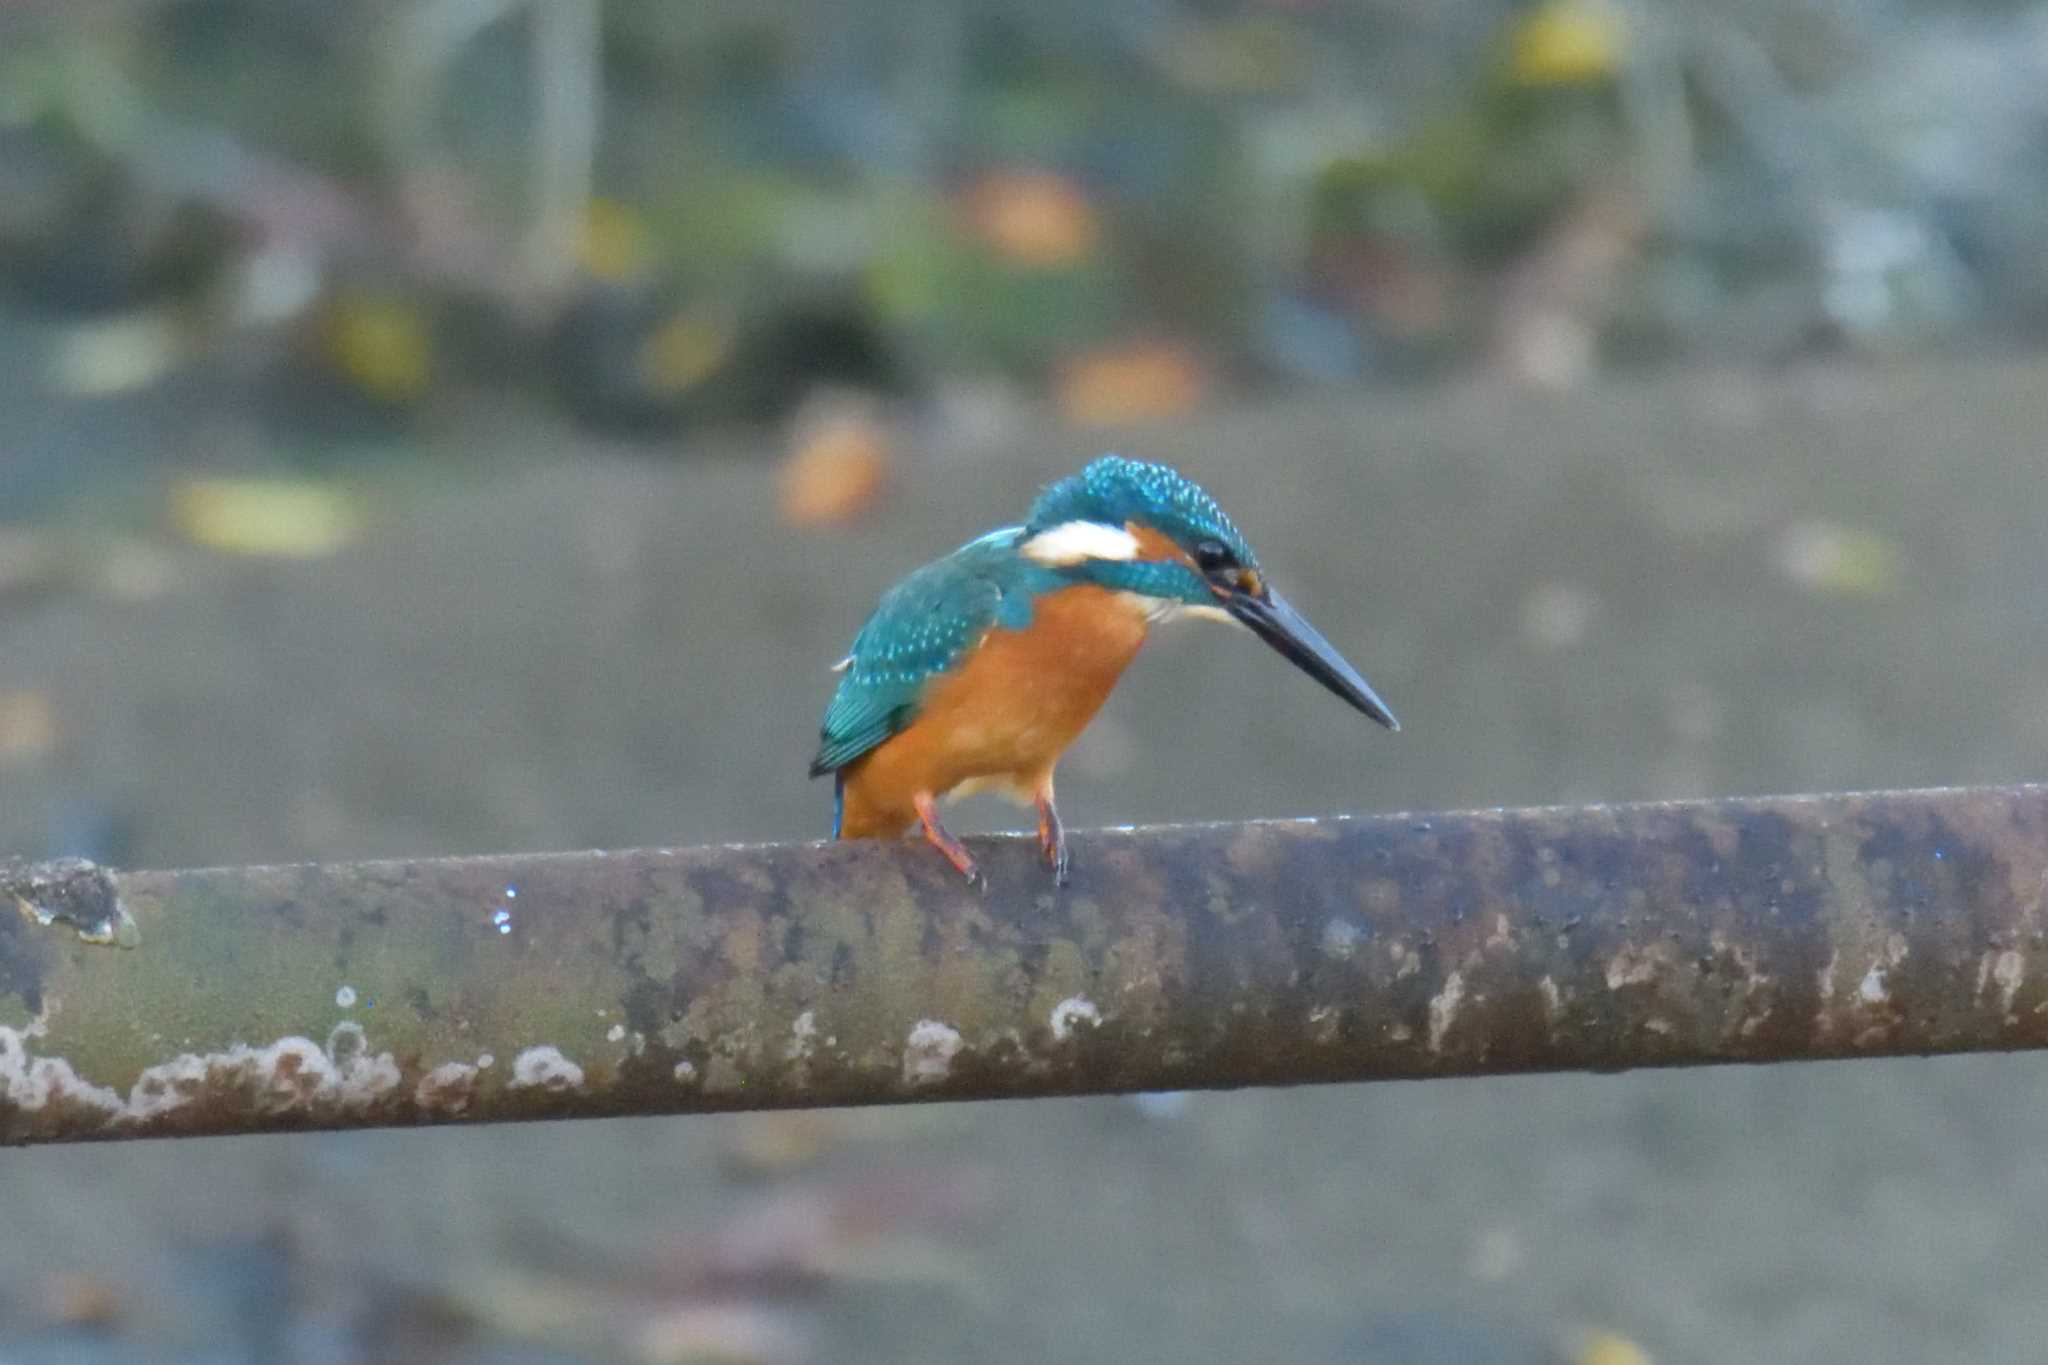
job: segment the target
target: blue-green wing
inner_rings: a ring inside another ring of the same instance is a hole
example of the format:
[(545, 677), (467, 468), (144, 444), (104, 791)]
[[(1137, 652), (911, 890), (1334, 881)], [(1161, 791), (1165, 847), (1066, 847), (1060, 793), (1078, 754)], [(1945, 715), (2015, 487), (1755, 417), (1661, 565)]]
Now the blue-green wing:
[(845, 767), (910, 724), (931, 681), (955, 665), (997, 624), (1019, 629), (1029, 623), (1032, 566), (1017, 564), (1014, 529), (992, 533), (917, 571), (889, 590), (856, 638), (838, 688), (822, 720), (820, 748), (809, 769), (813, 777)]

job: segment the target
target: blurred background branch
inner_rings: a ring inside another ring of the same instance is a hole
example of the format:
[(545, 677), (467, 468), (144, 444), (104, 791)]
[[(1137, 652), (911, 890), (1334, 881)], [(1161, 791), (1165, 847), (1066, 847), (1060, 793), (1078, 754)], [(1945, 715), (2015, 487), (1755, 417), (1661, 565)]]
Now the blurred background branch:
[[(1454, 373), (1476, 364), (1545, 385), (1576, 383), (1597, 366), (1688, 356), (1940, 345), (2033, 331), (2048, 314), (2048, 286), (2012, 234), (2032, 210), (2048, 116), (2034, 11), (1955, 8), (1930, 27), (1887, 29), (1874, 2), (1855, 29), (1843, 14), (1595, 0), (1469, 6), (1428, 21), (1401, 7), (1229, 5), (1190, 10), (1111, 6), (1093, 15), (922, 0), (854, 15), (821, 5), (675, 8), (636, 0), (461, 0), (248, 10), (241, 0), (183, 0), (128, 8), (10, 5), (0, 169), (17, 189), (0, 229), (0, 267), (47, 292), (61, 242), (77, 274), (131, 282), (104, 303), (141, 303), (212, 279), (317, 262), (319, 288), (289, 291), (311, 322), (305, 359), (337, 389), (399, 414), (476, 385), (552, 384), (585, 421), (670, 432), (708, 417), (789, 415), (809, 388), (919, 376), (927, 386), (992, 374), (1049, 391), (1080, 422), (1173, 411), (1245, 384)], [(252, 305), (246, 290), (182, 329), (154, 376), (211, 353), (254, 312), (269, 326), (285, 304)], [(349, 338), (416, 332), (420, 375), (395, 387)], [(582, 361), (565, 377), (544, 338), (562, 327)], [(324, 214), (281, 218), (277, 200), (334, 199)], [(1459, 74), (1423, 91), (1407, 81), (1422, 61)]]

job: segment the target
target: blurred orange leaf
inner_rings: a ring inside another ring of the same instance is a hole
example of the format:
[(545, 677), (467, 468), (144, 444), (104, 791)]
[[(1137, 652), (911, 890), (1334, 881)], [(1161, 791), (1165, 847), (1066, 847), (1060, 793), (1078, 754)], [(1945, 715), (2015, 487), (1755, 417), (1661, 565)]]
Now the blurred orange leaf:
[(1145, 341), (1089, 352), (1061, 365), (1056, 380), (1057, 403), (1066, 419), (1077, 426), (1114, 426), (1166, 419), (1185, 414), (1204, 400), (1212, 382), (1207, 366), (1188, 349), (1176, 343)]
[(864, 514), (879, 498), (888, 481), (894, 461), (893, 443), (885, 421), (867, 401), (829, 400), (798, 418), (791, 451), (778, 475), (781, 516), (790, 525), (809, 527), (844, 524)]
[(120, 1317), (121, 1295), (116, 1285), (105, 1279), (85, 1273), (67, 1272), (47, 1276), (37, 1287), (43, 1316), (49, 1321), (68, 1326), (104, 1327), (117, 1321)]
[(1031, 268), (1048, 269), (1074, 265), (1095, 253), (1102, 233), (1097, 213), (1081, 190), (1068, 179), (1048, 171), (998, 171), (984, 176), (969, 190), (965, 202), (966, 220), (974, 235), (1008, 263)]

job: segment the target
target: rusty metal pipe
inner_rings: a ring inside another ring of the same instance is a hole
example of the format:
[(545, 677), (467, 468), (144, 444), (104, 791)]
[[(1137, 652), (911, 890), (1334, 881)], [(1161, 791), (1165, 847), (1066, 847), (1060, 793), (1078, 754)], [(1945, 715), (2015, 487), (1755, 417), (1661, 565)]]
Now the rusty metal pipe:
[(1073, 885), (1056, 893), (1025, 838), (976, 841), (994, 890), (972, 893), (929, 848), (873, 842), (135, 873), (0, 865), (0, 980), (0, 1139), (13, 1142), (856, 1104), (2048, 1047), (2048, 788), (2019, 787), (1077, 832)]

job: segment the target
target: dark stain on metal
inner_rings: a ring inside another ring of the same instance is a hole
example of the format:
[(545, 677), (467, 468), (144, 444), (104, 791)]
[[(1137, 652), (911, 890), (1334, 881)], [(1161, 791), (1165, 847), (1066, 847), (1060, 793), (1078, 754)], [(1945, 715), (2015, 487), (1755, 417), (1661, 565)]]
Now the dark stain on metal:
[(21, 915), (44, 927), (59, 923), (72, 929), (83, 942), (133, 948), (139, 941), (139, 930), (120, 898), (110, 872), (83, 858), (61, 858), (39, 862), (0, 858), (0, 901), (10, 901)]
[(43, 1008), (42, 985), (53, 951), (45, 932), (27, 915), (8, 912), (6, 904), (0, 904), (0, 997), (18, 997), (30, 1017), (40, 1014)]

